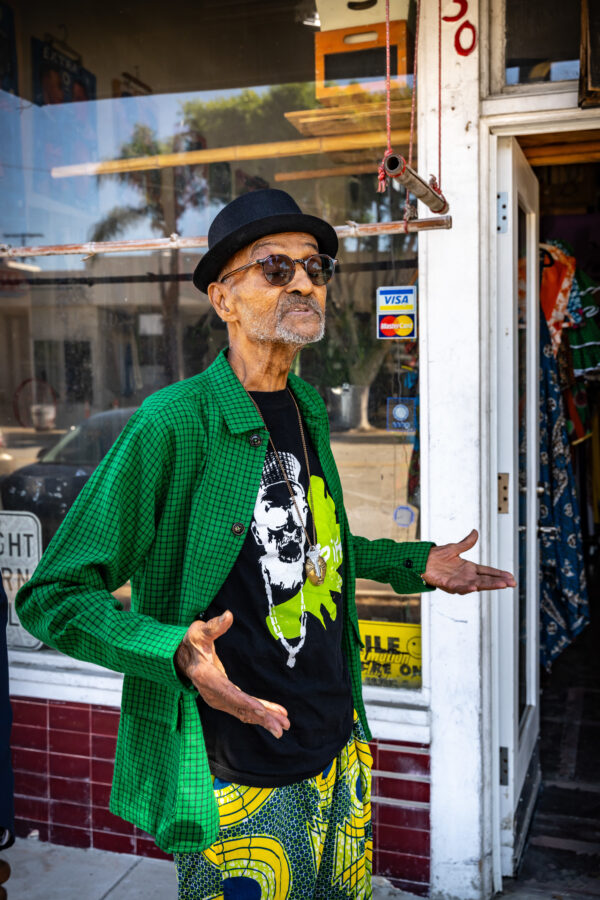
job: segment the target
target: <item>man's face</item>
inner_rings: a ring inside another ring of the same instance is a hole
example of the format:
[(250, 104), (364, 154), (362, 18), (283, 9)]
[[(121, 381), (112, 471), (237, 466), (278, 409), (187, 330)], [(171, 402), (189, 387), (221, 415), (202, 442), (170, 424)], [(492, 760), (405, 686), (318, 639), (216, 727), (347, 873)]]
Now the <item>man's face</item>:
[[(260, 265), (253, 266), (228, 278), (222, 286), (227, 292), (227, 303), (234, 314), (240, 329), (249, 339), (261, 342), (294, 344), (301, 345), (317, 341), (323, 337), (325, 322), (326, 285), (313, 285), (303, 267), (297, 264), (293, 279), (283, 287), (271, 285), (265, 278)], [(276, 253), (284, 254), (294, 259), (304, 259), (320, 251), (315, 238), (305, 233), (287, 232), (262, 238), (240, 251), (231, 258), (223, 269), (220, 277), (240, 266)]]

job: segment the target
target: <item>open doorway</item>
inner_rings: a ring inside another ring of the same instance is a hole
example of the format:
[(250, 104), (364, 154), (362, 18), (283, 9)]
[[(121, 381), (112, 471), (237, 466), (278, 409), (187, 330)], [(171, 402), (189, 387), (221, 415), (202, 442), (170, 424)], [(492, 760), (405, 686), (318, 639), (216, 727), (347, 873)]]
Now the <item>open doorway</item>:
[(539, 181), (540, 229), (540, 530), (539, 539), (540, 635), (540, 754), (542, 783), (516, 878), (504, 882), (504, 894), (521, 893), (525, 885), (532, 896), (566, 898), (600, 897), (600, 652), (600, 388), (600, 131), (523, 136), (519, 142)]

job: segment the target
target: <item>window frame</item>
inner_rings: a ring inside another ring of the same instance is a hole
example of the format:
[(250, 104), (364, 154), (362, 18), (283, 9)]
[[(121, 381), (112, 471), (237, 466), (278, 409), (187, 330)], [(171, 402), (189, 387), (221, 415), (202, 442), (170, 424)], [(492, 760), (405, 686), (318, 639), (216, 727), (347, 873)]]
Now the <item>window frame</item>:
[(578, 84), (577, 80), (570, 80), (530, 84), (506, 85), (505, 76), (505, 34), (506, 0), (481, 0), (480, 34), (482, 47), (488, 50), (481, 53), (481, 99), (501, 97), (512, 98), (534, 98), (540, 95), (551, 94), (562, 94), (573, 91), (577, 94)]

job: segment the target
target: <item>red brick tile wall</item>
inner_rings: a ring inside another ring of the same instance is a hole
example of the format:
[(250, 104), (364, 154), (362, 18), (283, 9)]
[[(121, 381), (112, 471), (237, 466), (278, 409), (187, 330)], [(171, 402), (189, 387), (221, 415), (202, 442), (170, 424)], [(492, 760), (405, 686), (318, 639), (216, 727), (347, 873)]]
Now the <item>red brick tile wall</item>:
[[(42, 840), (78, 847), (91, 847), (160, 858), (169, 858), (156, 847), (152, 838), (131, 824), (111, 814), (108, 809), (119, 714), (118, 709), (85, 704), (23, 698), (13, 698), (12, 756), (15, 775), (15, 801), (18, 835), (25, 836), (35, 828)], [(371, 744), (374, 759), (373, 780), (374, 873), (389, 878), (394, 885), (420, 896), (427, 896), (429, 891), (430, 826), (429, 807), (429, 758), (427, 746), (378, 740)]]
[(373, 758), (372, 811), (374, 834), (374, 874), (385, 876), (396, 887), (418, 896), (428, 897), (429, 893), (430, 869), (430, 759), (428, 746), (403, 742), (377, 740), (371, 743)]
[(85, 704), (12, 697), (14, 720), (11, 739), (15, 786), (16, 831), (19, 836), (26, 836), (34, 829), (39, 832), (40, 839), (54, 843), (84, 848), (90, 847), (166, 859), (170, 858), (157, 848), (151, 836), (110, 813), (108, 809), (119, 714), (118, 709)]

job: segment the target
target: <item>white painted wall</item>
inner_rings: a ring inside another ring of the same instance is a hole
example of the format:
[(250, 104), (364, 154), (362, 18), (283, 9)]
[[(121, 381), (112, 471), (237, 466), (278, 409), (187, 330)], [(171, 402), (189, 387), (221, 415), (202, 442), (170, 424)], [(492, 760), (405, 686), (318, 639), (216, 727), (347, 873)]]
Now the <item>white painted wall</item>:
[[(424, 504), (422, 534), (440, 543), (460, 540), (475, 526), (481, 533), (484, 520), (482, 505), (481, 388), (485, 375), (480, 306), (480, 241), (481, 199), (479, 193), (479, 46), (467, 57), (455, 51), (454, 39), (459, 23), (443, 23), (442, 108), (442, 188), (449, 201), (453, 224), (452, 231), (421, 233), (419, 251), (422, 354), (422, 412)], [(473, 595), (458, 597), (436, 592), (423, 598), (430, 606), (430, 640), (432, 792), (432, 899), (437, 900), (482, 900), (492, 894), (489, 678), (490, 654), (481, 650), (488, 647), (490, 598)], [(438, 171), (438, 0), (422, 0), (418, 103), (419, 121), (419, 170), (424, 176)], [(469, 0), (467, 17), (479, 33), (478, 2)], [(482, 543), (470, 553), (470, 558), (487, 562), (485, 529)], [(442, 5), (442, 15), (457, 15), (460, 4), (446, 1)], [(423, 207), (420, 216), (430, 214)]]

